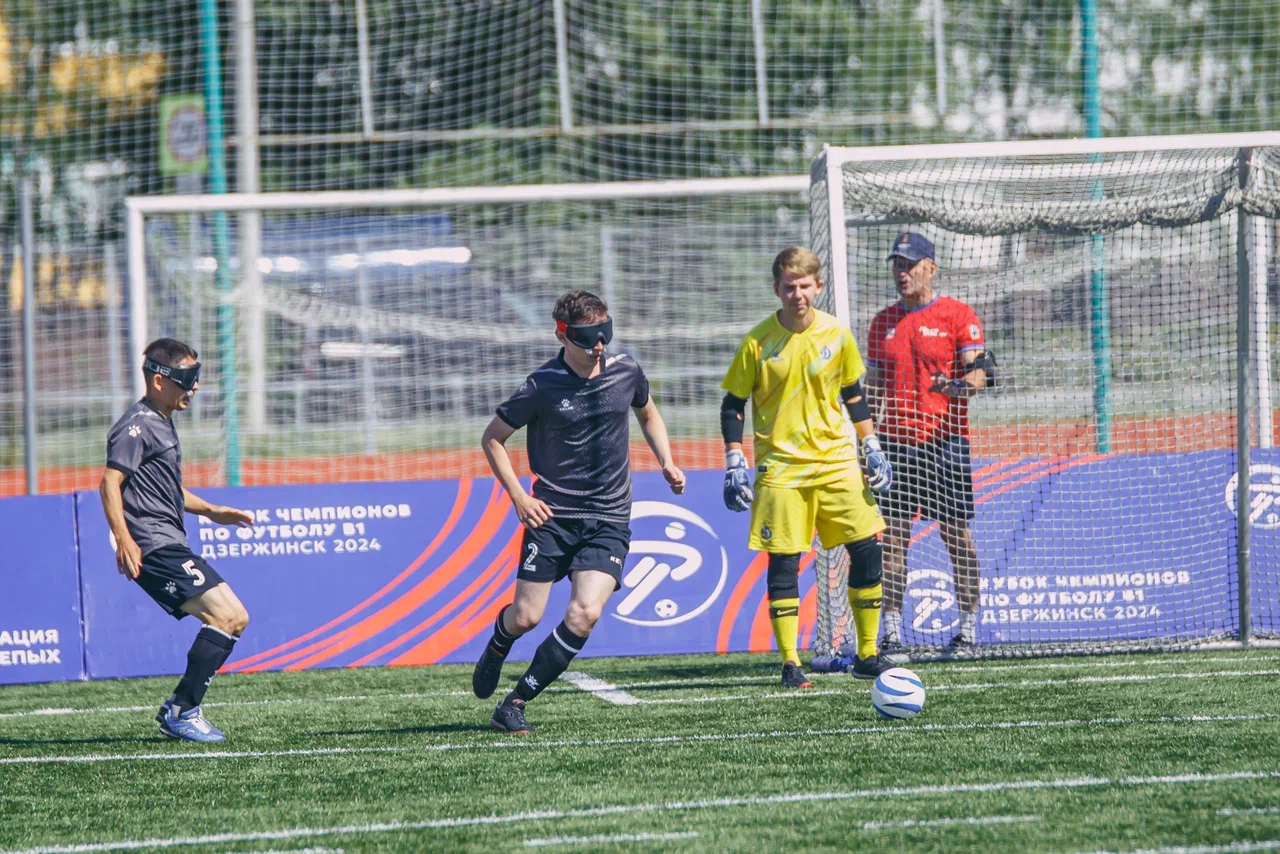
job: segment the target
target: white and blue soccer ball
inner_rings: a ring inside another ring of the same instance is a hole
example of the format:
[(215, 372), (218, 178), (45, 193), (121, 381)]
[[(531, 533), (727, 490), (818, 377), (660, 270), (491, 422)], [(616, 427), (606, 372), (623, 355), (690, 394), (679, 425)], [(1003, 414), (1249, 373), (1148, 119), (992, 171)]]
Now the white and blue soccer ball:
[(919, 714), (925, 705), (925, 691), (922, 681), (913, 671), (899, 667), (885, 671), (874, 682), (871, 692), (874, 710), (882, 717), (888, 719), (909, 719)]

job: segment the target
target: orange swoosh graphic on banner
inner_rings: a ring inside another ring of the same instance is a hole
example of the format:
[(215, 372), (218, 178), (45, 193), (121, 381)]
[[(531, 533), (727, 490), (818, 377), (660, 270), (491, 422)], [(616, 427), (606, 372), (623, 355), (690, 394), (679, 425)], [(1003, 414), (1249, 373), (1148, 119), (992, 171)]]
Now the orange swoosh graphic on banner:
[(1044, 466), (1051, 466), (1072, 458), (1065, 456), (1053, 456), (1040, 459), (1012, 468), (1002, 470), (995, 474), (975, 479), (974, 484), (976, 490), (993, 483), (1003, 482), (1016, 475), (1031, 471)]
[[(468, 568), (478, 554), (491, 540), (510, 512), (509, 502), (494, 497), (474, 529), (454, 553), (426, 578), (404, 594), (342, 633), (342, 637), (329, 647), (287, 666), (285, 670), (301, 670), (328, 660), (373, 637), (406, 616), (431, 598)], [(495, 491), (500, 493), (500, 487), (495, 484)]]
[[(756, 607), (749, 635), (748, 652), (769, 652), (773, 647), (773, 639), (772, 625), (769, 615), (767, 589)], [(816, 558), (816, 552), (811, 550), (801, 558), (799, 572), (803, 573), (811, 566)], [(816, 594), (814, 599), (815, 617), (816, 615)], [(802, 633), (799, 638), (806, 637)]]
[[(1095, 461), (1108, 458), (1104, 455), (1091, 455), (1074, 458), (1008, 483), (1004, 483), (1000, 487), (975, 498), (975, 505), (983, 503), (998, 495), (1020, 486), (1040, 479), (1064, 470)], [(938, 526), (936, 522), (932, 522), (918, 534), (912, 537), (909, 545), (915, 545), (935, 530)], [(1027, 470), (1025, 467), (1008, 473), (1010, 475)], [(1000, 479), (996, 478), (992, 482), (1001, 483)], [(1059, 457), (1052, 459), (1066, 459)]]
[(463, 630), (477, 612), (496, 595), (500, 595), (506, 586), (514, 587), (506, 571), (514, 567), (519, 557), (519, 540), (514, 537), (502, 555), (507, 560), (496, 562), (491, 568), (493, 577), (483, 592), (464, 609), (439, 630), (390, 662), (390, 666), (419, 665), (433, 664), (469, 640), (475, 631), (469, 633)]
[[(357, 623), (344, 629), (329, 637), (311, 644), (301, 649), (279, 656), (270, 662), (270, 666), (279, 667), (283, 665), (285, 669), (290, 669), (289, 665), (304, 657), (313, 655), (351, 637), (354, 631), (364, 623)], [(490, 512), (500, 501), (501, 492), (495, 484), (495, 489), (491, 492), (484, 513)], [(375, 618), (389, 607), (393, 607), (395, 600), (365, 619), (366, 621)], [(436, 568), (419, 586), (436, 577), (441, 568)], [(446, 584), (451, 580), (442, 576), (436, 579)], [(405, 595), (411, 594), (415, 588), (411, 588)], [(260, 665), (257, 669), (261, 669), (267, 665)]]
[(424, 563), (452, 531), (463, 511), (470, 495), (472, 483), (470, 479), (459, 480), (458, 492), (452, 509), (437, 535), (410, 565), (375, 593), (333, 620), (294, 639), (265, 651), (253, 655), (224, 667), (222, 672), (233, 672), (273, 657), (334, 627), (378, 600)]
[(491, 578), (493, 573), (510, 561), (513, 555), (518, 555), (520, 539), (523, 535), (523, 526), (520, 526), (507, 544), (485, 570), (479, 575), (462, 591), (427, 619), (421, 622), (415, 627), (347, 666), (352, 668), (364, 666), (396, 647), (412, 639), (443, 619), (462, 603), (469, 601), (474, 593)]
[(767, 569), (767, 554), (761, 552), (749, 563), (736, 583), (724, 611), (718, 631), (716, 649), (718, 653), (728, 652), (729, 639), (739, 611), (743, 602), (756, 582)]

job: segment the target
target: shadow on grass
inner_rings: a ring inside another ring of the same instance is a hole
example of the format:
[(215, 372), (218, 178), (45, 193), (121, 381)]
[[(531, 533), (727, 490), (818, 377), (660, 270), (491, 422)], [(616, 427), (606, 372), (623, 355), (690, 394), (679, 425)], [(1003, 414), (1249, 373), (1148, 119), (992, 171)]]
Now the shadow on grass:
[(491, 731), (486, 721), (475, 723), (452, 723), (422, 726), (378, 728), (311, 732), (310, 736), (372, 736), (395, 735), (442, 734), (473, 732), (487, 732)]

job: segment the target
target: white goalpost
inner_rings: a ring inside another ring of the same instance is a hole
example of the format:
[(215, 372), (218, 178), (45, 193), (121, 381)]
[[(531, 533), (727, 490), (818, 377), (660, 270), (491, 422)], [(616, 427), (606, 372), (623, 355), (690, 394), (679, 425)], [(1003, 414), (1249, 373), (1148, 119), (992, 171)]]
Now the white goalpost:
[[(806, 176), (373, 191), (129, 197), (126, 222), (130, 352), (139, 352), (148, 338), (171, 333), (199, 341), (206, 370), (193, 423), (193, 451), (217, 482), (286, 482), (304, 467), (336, 481), (351, 478), (403, 479), (485, 475), (473, 441), (495, 406), (552, 344), (545, 328), (554, 296), (575, 286), (601, 292), (619, 320), (619, 345), (641, 355), (692, 466), (721, 465), (723, 455), (703, 408), (715, 409), (719, 377), (744, 330), (769, 309), (768, 265), (779, 243), (802, 243), (807, 233)], [(248, 212), (261, 219), (261, 248), (248, 276), (236, 218)], [(481, 370), (458, 359), (458, 340), (479, 347)], [(701, 299), (689, 299), (687, 280), (701, 282)]]
[[(829, 271), (826, 308), (851, 325), (865, 352), (871, 316), (896, 300), (885, 259), (896, 234), (919, 231), (937, 246), (939, 291), (974, 306), (1000, 362), (1000, 384), (969, 401), (976, 502), (972, 523), (980, 562), (978, 651), (996, 655), (1177, 647), (1275, 634), (1274, 618), (1255, 613), (1254, 603), (1276, 597), (1279, 556), (1270, 540), (1250, 554), (1250, 514), (1223, 511), (1250, 506), (1250, 445), (1270, 446), (1273, 413), (1267, 336), (1268, 264), (1280, 202), (1280, 132), (849, 149), (829, 146), (812, 164), (810, 198), (811, 244)], [(937, 651), (953, 636), (958, 617), (952, 560), (927, 512), (908, 525), (907, 566), (886, 579), (886, 607), (901, 608), (905, 643), (918, 655)], [(821, 666), (852, 652), (846, 555), (839, 549), (819, 553), (815, 649)], [(939, 485), (912, 484), (927, 503)]]

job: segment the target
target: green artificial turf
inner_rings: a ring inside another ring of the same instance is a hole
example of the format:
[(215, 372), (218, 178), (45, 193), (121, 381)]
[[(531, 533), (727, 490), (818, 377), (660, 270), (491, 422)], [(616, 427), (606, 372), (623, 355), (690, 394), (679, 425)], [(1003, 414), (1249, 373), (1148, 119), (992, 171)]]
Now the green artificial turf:
[[(910, 722), (881, 722), (871, 707), (868, 684), (840, 676), (819, 677), (813, 691), (782, 693), (773, 656), (706, 656), (581, 660), (573, 668), (613, 684), (640, 703), (620, 705), (560, 682), (528, 706), (535, 735), (512, 738), (486, 728), (493, 704), (469, 696), (470, 668), (453, 666), (219, 676), (206, 699), (205, 715), (229, 734), (227, 745), (195, 746), (163, 740), (151, 718), (174, 679), (21, 686), (0, 689), (0, 849), (247, 851), (600, 850), (650, 851), (885, 850), (1123, 851), (1200, 846), (1225, 851), (1264, 850), (1280, 833), (1280, 651), (1258, 651), (913, 665), (930, 691), (925, 712)], [(523, 670), (513, 662), (504, 673), (504, 686)]]

